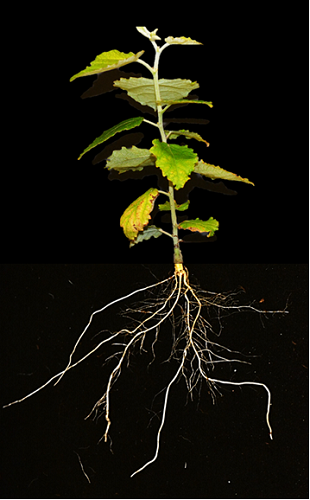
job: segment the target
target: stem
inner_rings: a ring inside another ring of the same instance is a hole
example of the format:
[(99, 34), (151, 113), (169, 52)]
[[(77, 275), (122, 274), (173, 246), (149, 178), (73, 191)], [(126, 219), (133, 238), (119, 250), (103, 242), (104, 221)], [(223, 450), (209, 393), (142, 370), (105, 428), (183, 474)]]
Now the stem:
[(183, 258), (182, 253), (180, 247), (180, 241), (178, 235), (178, 228), (176, 210), (175, 205), (174, 194), (174, 190), (173, 185), (171, 181), (169, 181), (169, 198), (171, 211), (172, 227), (172, 232), (174, 244), (174, 264), (182, 264), (183, 262)]
[[(161, 101), (158, 73), (158, 69), (160, 56), (162, 52), (169, 44), (166, 44), (161, 48), (157, 46), (156, 42), (152, 42), (155, 50), (155, 59), (154, 63), (153, 74), (154, 86), (157, 110), (158, 118), (158, 126), (161, 136), (162, 142), (167, 143), (167, 137), (164, 130), (163, 121), (163, 114), (167, 108), (163, 109), (160, 103)], [(183, 264), (183, 258), (182, 253), (180, 247), (180, 241), (178, 235), (178, 227), (176, 211), (176, 207), (174, 197), (174, 190), (173, 185), (171, 181), (169, 181), (169, 198), (171, 215), (172, 227), (172, 236), (174, 244), (174, 264)]]
[(166, 135), (164, 130), (163, 123), (163, 112), (161, 104), (160, 105), (161, 99), (159, 85), (158, 72), (159, 60), (161, 53), (161, 49), (157, 46), (156, 42), (152, 42), (153, 45), (155, 49), (155, 54), (156, 52), (153, 71), (154, 86), (156, 102), (158, 118), (158, 126), (160, 131), (162, 142), (168, 143), (167, 142)]

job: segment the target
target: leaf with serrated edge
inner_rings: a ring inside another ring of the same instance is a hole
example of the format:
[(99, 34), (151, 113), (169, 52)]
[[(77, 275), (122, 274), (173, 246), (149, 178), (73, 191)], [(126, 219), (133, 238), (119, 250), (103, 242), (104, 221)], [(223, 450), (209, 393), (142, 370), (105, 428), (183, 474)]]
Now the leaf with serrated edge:
[(147, 225), (150, 218), (150, 214), (153, 209), (155, 201), (159, 194), (158, 189), (154, 188), (150, 188), (149, 190), (130, 204), (121, 217), (120, 222), (120, 226), (123, 228), (125, 236), (131, 241), (134, 241), (140, 231)]
[(96, 146), (104, 142), (115, 135), (117, 133), (121, 132), (125, 130), (129, 130), (138, 126), (144, 121), (143, 117), (137, 117), (133, 118), (127, 119), (114, 126), (107, 130), (100, 136), (93, 141), (79, 156), (78, 160), (87, 152), (92, 149)]
[(204, 45), (201, 43), (196, 41), (191, 39), (192, 38), (180, 37), (175, 38), (173, 37), (167, 37), (165, 40), (166, 43), (172, 44), (191, 45)]
[(140, 242), (145, 240), (149, 240), (152, 237), (157, 238), (163, 234), (156, 226), (148, 226), (148, 227), (138, 234), (138, 235), (134, 241), (131, 241), (129, 246), (131, 247)]
[(121, 150), (117, 150), (113, 151), (112, 155), (107, 159), (107, 164), (105, 168), (117, 170), (119, 173), (123, 173), (129, 170), (140, 171), (145, 167), (155, 164), (155, 157), (151, 154), (149, 150), (145, 149), (141, 149), (134, 146), (132, 148), (128, 148), (122, 147)]
[(199, 104), (203, 104), (207, 105), (212, 108), (213, 107), (213, 103), (208, 101), (194, 100), (187, 99), (175, 100), (163, 100), (163, 98), (160, 102), (160, 104), (165, 104), (170, 106), (176, 104), (189, 104), (194, 103)]
[(218, 230), (219, 226), (219, 222), (211, 216), (208, 221), (203, 221), (198, 218), (194, 220), (190, 220), (184, 221), (178, 224), (178, 228), (190, 230), (194, 232), (208, 233), (207, 237), (211, 237), (213, 236), (215, 231)]
[[(190, 200), (187, 200), (186, 202), (180, 205), (179, 206), (176, 202), (175, 205), (175, 209), (179, 211), (183, 211), (187, 210), (189, 206)], [(163, 204), (159, 204), (158, 207), (160, 211), (170, 211), (171, 209), (170, 203), (171, 202), (167, 201)]]
[[(114, 82), (114, 86), (127, 91), (128, 95), (141, 104), (149, 106), (156, 111), (157, 107), (154, 86), (154, 82), (152, 79), (142, 78), (130, 78), (128, 79), (122, 78), (119, 80)], [(165, 100), (177, 100), (187, 96), (192, 90), (199, 88), (199, 84), (197, 82), (193, 82), (189, 80), (177, 79), (170, 80), (160, 79), (159, 82), (159, 87), (161, 98)]]
[(195, 139), (198, 141), (203, 142), (207, 145), (205, 146), (209, 146), (209, 143), (202, 138), (198, 133), (188, 131), (188, 130), (171, 131), (165, 130), (166, 135), (170, 134), (169, 136), (169, 140), (173, 140), (178, 138), (180, 135), (184, 136), (188, 139)]
[(143, 55), (145, 51), (141, 51), (136, 54), (132, 53), (133, 52), (127, 53), (120, 52), (117, 50), (111, 50), (111, 51), (103, 53), (97, 56), (95, 60), (90, 63), (90, 66), (76, 74), (70, 78), (70, 83), (77, 78), (87, 76), (104, 72), (116, 69), (128, 64), (135, 62)]
[(177, 190), (183, 187), (188, 180), (190, 175), (194, 168), (198, 160), (196, 153), (187, 146), (181, 146), (173, 144), (168, 144), (161, 142), (156, 138), (153, 142), (153, 147), (149, 150), (156, 158), (156, 166), (160, 168), (164, 176), (173, 183)]
[(252, 184), (254, 187), (254, 183), (250, 181), (246, 178), (243, 178), (231, 172), (225, 170), (220, 167), (205, 163), (204, 161), (200, 160), (198, 164), (194, 167), (194, 172), (205, 176), (212, 179), (212, 180), (217, 179), (221, 179), (235, 181), (243, 182), (248, 184)]

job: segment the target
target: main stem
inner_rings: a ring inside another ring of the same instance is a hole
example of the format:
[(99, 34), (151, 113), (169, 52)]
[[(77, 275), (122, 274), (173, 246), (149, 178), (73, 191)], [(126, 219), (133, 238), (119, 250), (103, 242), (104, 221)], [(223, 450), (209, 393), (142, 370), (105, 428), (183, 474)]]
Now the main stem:
[[(160, 131), (162, 142), (167, 143), (167, 138), (164, 130), (163, 121), (163, 115), (164, 111), (161, 104), (160, 105), (161, 99), (159, 85), (158, 71), (159, 61), (160, 56), (164, 46), (161, 48), (157, 46), (156, 42), (152, 42), (156, 52), (155, 58), (153, 72), (154, 85), (158, 118), (158, 126)], [(176, 207), (174, 197), (174, 190), (173, 185), (171, 181), (169, 181), (169, 198), (171, 215), (172, 225), (172, 234), (174, 245), (174, 264), (183, 264), (183, 258), (182, 253), (180, 247), (180, 241), (178, 235), (178, 228), (176, 211)]]

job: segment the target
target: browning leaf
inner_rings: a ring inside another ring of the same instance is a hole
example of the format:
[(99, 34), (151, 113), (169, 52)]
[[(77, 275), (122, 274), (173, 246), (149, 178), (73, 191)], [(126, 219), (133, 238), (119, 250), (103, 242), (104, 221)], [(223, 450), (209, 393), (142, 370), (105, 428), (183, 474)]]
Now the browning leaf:
[(203, 221), (198, 218), (194, 220), (189, 220), (181, 222), (178, 226), (181, 229), (187, 229), (194, 232), (208, 233), (206, 237), (210, 237), (213, 236), (215, 231), (218, 230), (219, 226), (219, 222), (211, 216), (208, 221)]
[(133, 243), (139, 232), (142, 231), (147, 224), (150, 219), (150, 214), (153, 209), (155, 201), (159, 194), (158, 189), (150, 188), (150, 189), (130, 204), (121, 217), (120, 222), (120, 226), (123, 228), (125, 236)]

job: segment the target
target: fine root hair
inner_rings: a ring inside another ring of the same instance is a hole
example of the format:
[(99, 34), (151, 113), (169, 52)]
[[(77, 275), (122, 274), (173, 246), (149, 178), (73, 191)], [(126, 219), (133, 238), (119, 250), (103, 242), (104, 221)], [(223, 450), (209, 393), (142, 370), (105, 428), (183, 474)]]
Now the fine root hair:
[[(159, 454), (161, 434), (165, 422), (170, 391), (174, 383), (183, 378), (185, 382), (188, 394), (192, 398), (196, 387), (203, 381), (207, 384), (214, 402), (220, 385), (240, 386), (245, 385), (259, 386), (266, 391), (266, 423), (270, 439), (272, 439), (272, 430), (270, 422), (271, 392), (264, 383), (249, 381), (234, 382), (213, 377), (216, 366), (223, 363), (249, 363), (239, 357), (241, 353), (230, 349), (216, 342), (223, 328), (222, 320), (225, 316), (244, 311), (255, 312), (262, 316), (287, 313), (287, 306), (282, 310), (272, 311), (256, 308), (255, 303), (240, 305), (237, 299), (242, 290), (225, 293), (210, 292), (190, 284), (188, 270), (181, 264), (176, 264), (174, 274), (166, 279), (138, 289), (105, 305), (92, 313), (87, 324), (77, 340), (70, 354), (67, 366), (37, 389), (20, 399), (7, 404), (4, 408), (23, 401), (32, 396), (54, 381), (54, 385), (58, 384), (67, 372), (78, 365), (95, 352), (106, 342), (122, 348), (105, 360), (114, 365), (108, 378), (105, 391), (85, 418), (96, 418), (101, 415), (105, 415), (106, 427), (101, 439), (106, 442), (111, 440), (109, 433), (111, 425), (110, 408), (110, 397), (112, 388), (117, 381), (125, 364), (129, 364), (130, 356), (137, 347), (142, 354), (145, 350), (146, 339), (152, 338), (148, 343), (152, 358), (149, 365), (155, 361), (156, 346), (163, 323), (170, 322), (171, 329), (171, 351), (165, 362), (173, 362), (176, 368), (168, 384), (162, 390), (164, 397), (159, 427), (157, 433), (155, 451), (152, 458), (130, 475), (132, 477), (142, 471), (156, 460)], [(94, 317), (118, 302), (122, 302), (139, 293), (144, 294), (144, 298), (133, 306), (122, 309), (122, 315), (131, 321), (131, 328), (124, 328), (114, 333), (109, 332), (108, 336), (77, 361), (72, 361), (78, 346), (88, 330)]]

